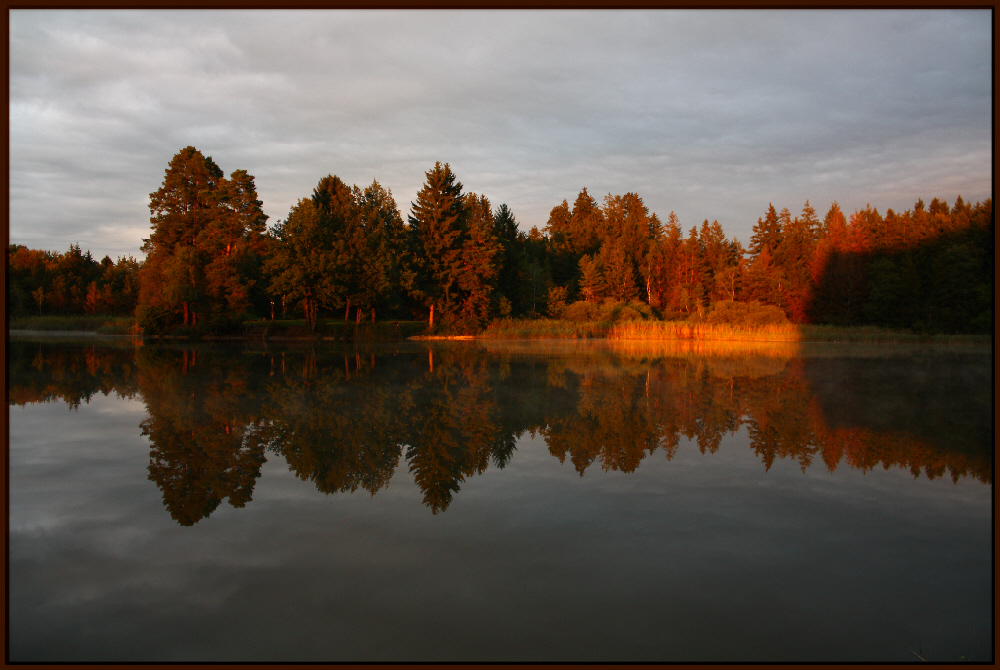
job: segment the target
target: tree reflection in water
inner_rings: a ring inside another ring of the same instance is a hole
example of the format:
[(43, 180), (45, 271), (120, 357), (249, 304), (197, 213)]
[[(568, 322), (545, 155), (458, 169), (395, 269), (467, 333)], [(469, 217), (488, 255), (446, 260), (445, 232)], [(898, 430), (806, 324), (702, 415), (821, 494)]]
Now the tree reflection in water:
[[(167, 511), (183, 526), (211, 515), (224, 498), (236, 508), (248, 503), (268, 452), (282, 456), (294, 472), (326, 494), (363, 489), (373, 495), (387, 486), (403, 457), (432, 512), (445, 511), (466, 478), (510, 463), (521, 434), (540, 435), (559, 462), (569, 459), (581, 476), (596, 463), (604, 470), (631, 472), (658, 450), (672, 460), (683, 435), (703, 453), (716, 453), (724, 437), (746, 426), (752, 450), (768, 470), (777, 459), (793, 459), (804, 471), (819, 459), (831, 472), (842, 463), (859, 470), (899, 467), (930, 478), (968, 476), (992, 484), (993, 470), (989, 432), (991, 367), (983, 355), (936, 357), (926, 353), (921, 365), (911, 365), (915, 354), (887, 359), (884, 349), (845, 361), (843, 355), (799, 356), (795, 345), (619, 342), (603, 346), (483, 344), (348, 352), (331, 350), (241, 351), (235, 348), (58, 346), (14, 341), (10, 346), (8, 403), (21, 405), (60, 399), (76, 407), (96, 392), (143, 397), (149, 414), (140, 427), (150, 440), (149, 478), (160, 488)], [(968, 434), (944, 439), (912, 417), (923, 410), (904, 401), (916, 395), (927, 405), (973, 407)], [(827, 413), (843, 415), (842, 402), (844, 366), (854, 370), (846, 381), (873, 395), (861, 404), (880, 406), (876, 428), (855, 416), (830, 422)], [(888, 369), (886, 359), (896, 366), (892, 384), (871, 382), (872, 370)], [(955, 383), (935, 386), (934, 366), (948, 370)]]

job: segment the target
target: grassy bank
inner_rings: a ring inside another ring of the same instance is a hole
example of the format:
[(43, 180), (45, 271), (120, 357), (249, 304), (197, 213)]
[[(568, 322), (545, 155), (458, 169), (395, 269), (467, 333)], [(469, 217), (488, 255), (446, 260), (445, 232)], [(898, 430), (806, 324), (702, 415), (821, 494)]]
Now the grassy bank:
[[(821, 325), (770, 324), (754, 326), (647, 319), (615, 322), (603, 321), (569, 321), (543, 318), (530, 320), (501, 319), (495, 321), (476, 335), (476, 340), (532, 339), (587, 340), (602, 339), (620, 341), (633, 340), (767, 342), (836, 342), (988, 345), (992, 343), (992, 335), (929, 334), (867, 326), (844, 327)], [(221, 336), (230, 339), (372, 341), (394, 341), (427, 335), (427, 323), (423, 321), (385, 321), (356, 323), (339, 320), (320, 320), (312, 331), (304, 320), (249, 320)], [(43, 316), (11, 318), (9, 330), (92, 332), (108, 335), (129, 335), (135, 333), (135, 318), (130, 316)], [(181, 338), (212, 339), (219, 337), (201, 326), (176, 328), (170, 335)]]
[(135, 325), (135, 319), (131, 316), (100, 316), (72, 315), (74, 316), (49, 316), (17, 317), (11, 318), (8, 326), (10, 330), (59, 331), (72, 331), (95, 332), (100, 334), (117, 335), (127, 335), (132, 333)]
[(547, 319), (525, 320), (497, 320), (478, 335), (485, 339), (583, 339), (648, 340), (738, 341), (755, 342), (854, 342), (877, 343), (957, 343), (988, 344), (992, 342), (991, 335), (968, 335), (922, 334), (904, 330), (893, 330), (871, 326), (848, 327), (786, 324), (770, 324), (755, 327), (675, 321), (640, 320), (615, 323), (601, 322), (573, 322)]
[(252, 339), (283, 340), (328, 340), (361, 341), (393, 341), (424, 333), (428, 323), (421, 321), (383, 321), (355, 323), (338, 320), (318, 320), (315, 330), (310, 329), (304, 320), (298, 320), (264, 320), (243, 322), (247, 337)]

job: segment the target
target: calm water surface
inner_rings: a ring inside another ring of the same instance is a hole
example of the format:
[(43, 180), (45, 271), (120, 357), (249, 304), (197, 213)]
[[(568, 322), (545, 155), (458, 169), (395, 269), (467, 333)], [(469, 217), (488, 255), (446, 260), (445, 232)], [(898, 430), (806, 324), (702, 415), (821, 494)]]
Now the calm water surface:
[(9, 452), (8, 661), (846, 661), (993, 660), (993, 491), (992, 356), (989, 349), (655, 343), (459, 343), (336, 349), (268, 346), (134, 346), (121, 342), (12, 340), (8, 344)]

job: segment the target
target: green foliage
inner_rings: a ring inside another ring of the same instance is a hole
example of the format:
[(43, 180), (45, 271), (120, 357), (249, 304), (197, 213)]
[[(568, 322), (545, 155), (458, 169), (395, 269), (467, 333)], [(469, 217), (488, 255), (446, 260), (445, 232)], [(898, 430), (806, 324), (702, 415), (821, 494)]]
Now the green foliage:
[(405, 233), (400, 215), (390, 192), (375, 181), (364, 190), (349, 187), (336, 176), (329, 175), (320, 180), (310, 199), (301, 199), (291, 211), (286, 221), (275, 227), (270, 253), (264, 264), (264, 273), (269, 279), (269, 291), (272, 299), (282, 301), (288, 313), (301, 313), (314, 329), (319, 308), (330, 311), (344, 309), (345, 321), (351, 317), (351, 307), (355, 308), (355, 321), (364, 312), (398, 311), (398, 288), (404, 271), (404, 262), (399, 253)]
[(144, 334), (155, 335), (165, 333), (172, 317), (171, 311), (165, 308), (146, 304), (140, 304), (136, 309), (136, 319), (139, 327), (143, 329)]

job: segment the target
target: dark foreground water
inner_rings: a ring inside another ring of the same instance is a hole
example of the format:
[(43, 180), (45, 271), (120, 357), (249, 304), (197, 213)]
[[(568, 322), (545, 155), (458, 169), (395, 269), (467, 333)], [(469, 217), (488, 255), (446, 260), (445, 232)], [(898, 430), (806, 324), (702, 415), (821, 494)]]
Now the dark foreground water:
[(356, 349), (198, 346), (183, 348), (12, 339), (8, 344), (9, 454), (8, 661), (894, 661), (993, 659), (993, 481), (992, 356), (988, 350), (829, 345), (810, 348), (668, 343), (462, 343)]

